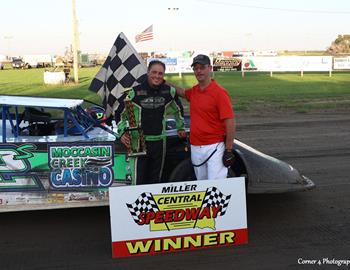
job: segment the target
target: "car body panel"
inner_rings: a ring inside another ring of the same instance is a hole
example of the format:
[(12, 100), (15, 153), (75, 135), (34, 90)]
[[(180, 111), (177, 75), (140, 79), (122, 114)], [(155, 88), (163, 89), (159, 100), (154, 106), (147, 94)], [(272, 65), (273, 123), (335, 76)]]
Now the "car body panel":
[(301, 174), (293, 167), (285, 162), (265, 154), (237, 140), (235, 140), (234, 150), (243, 161), (246, 168), (247, 176), (249, 180), (248, 183), (248, 193), (279, 193), (311, 189), (315, 187), (314, 183), (309, 179)]

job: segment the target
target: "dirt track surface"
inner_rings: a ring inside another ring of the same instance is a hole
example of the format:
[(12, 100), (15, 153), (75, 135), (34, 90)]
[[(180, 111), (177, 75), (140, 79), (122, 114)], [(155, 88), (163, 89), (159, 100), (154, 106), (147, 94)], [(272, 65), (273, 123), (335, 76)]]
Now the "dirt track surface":
[[(249, 245), (152, 256), (118, 260), (111, 259), (109, 213), (106, 207), (94, 208), (11, 213), (0, 214), (0, 269), (46, 269), (186, 269), (338, 269), (350, 268), (345, 266), (337, 267), (331, 260), (350, 260), (350, 123), (350, 114), (318, 114), (296, 114), (273, 116), (252, 116), (238, 113), (238, 128), (237, 137), (247, 144), (291, 164), (316, 183), (317, 188), (307, 192), (272, 195), (249, 195), (247, 199), (248, 213)], [(306, 260), (320, 260), (321, 265), (300, 264)]]

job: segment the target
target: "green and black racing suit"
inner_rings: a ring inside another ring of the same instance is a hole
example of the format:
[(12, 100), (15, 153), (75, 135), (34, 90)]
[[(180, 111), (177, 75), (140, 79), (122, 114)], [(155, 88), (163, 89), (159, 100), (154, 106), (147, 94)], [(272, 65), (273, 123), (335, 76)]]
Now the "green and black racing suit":
[[(128, 97), (132, 102), (133, 111), (137, 125), (141, 124), (146, 144), (147, 152), (146, 156), (140, 156), (135, 161), (135, 169), (133, 177), (136, 179), (136, 184), (144, 184), (159, 183), (162, 173), (166, 151), (166, 115), (171, 115), (175, 118), (177, 131), (184, 129), (183, 107), (179, 98), (176, 93), (175, 88), (171, 87), (163, 82), (158, 88), (152, 88), (146, 79), (142, 84), (133, 88), (128, 91)], [(124, 102), (122, 102), (115, 113), (118, 132), (121, 137), (127, 129), (128, 117)], [(139, 143), (139, 131), (131, 131), (131, 137), (134, 142)]]

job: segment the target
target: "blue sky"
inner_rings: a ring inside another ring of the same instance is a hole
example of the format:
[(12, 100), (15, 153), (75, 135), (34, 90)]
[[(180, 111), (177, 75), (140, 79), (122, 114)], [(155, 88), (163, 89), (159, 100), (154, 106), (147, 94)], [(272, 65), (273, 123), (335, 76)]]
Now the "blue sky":
[[(113, 0), (76, 0), (80, 37), (80, 45), (82, 52), (107, 54), (118, 34), (123, 31), (138, 51), (191, 50), (269, 50), (323, 50), (340, 34), (350, 34), (350, 0), (335, 0), (331, 1), (319, 0), (266, 0), (262, 1), (244, 0), (181, 0), (173, 1), (163, 0), (143, 1), (129, 0), (125, 1)], [(15, 0), (7, 1), (3, 0), (0, 5), (1, 9), (0, 22), (0, 54), (22, 55), (27, 54), (63, 54), (66, 47), (71, 44), (71, 0)], [(152, 24), (153, 23), (155, 40), (134, 44), (134, 36)], [(175, 12), (167, 8), (179, 8)]]

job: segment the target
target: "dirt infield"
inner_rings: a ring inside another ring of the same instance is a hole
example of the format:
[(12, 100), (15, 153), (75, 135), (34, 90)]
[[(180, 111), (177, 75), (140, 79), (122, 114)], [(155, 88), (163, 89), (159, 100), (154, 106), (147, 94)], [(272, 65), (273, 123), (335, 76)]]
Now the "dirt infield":
[(261, 114), (237, 113), (237, 137), (250, 146), (290, 163), (315, 182), (317, 188), (311, 191), (295, 193), (270, 195), (249, 195), (247, 199), (249, 240), (248, 245), (228, 248), (222, 248), (172, 254), (116, 260), (111, 259), (111, 241), (109, 223), (109, 212), (107, 207), (0, 214), (0, 269), (124, 269), (288, 269), (310, 269), (317, 266), (311, 264), (315, 261), (319, 269), (334, 269), (340, 260), (350, 260), (350, 133), (350, 113), (334, 112), (316, 112), (305, 114), (288, 113), (280, 114)]

